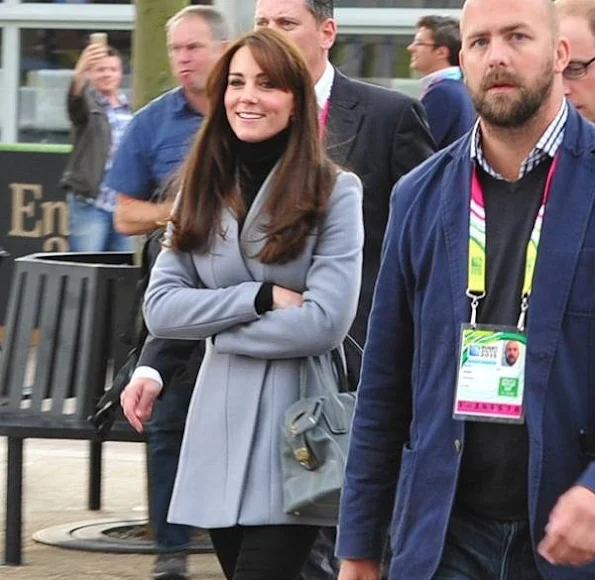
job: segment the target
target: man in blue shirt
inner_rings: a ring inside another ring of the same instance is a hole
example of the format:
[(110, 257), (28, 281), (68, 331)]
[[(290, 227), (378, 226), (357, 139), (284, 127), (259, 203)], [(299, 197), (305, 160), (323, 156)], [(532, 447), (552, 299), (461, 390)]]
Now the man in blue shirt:
[[(207, 6), (189, 6), (176, 14), (167, 24), (167, 38), (171, 69), (178, 83), (177, 87), (152, 101), (135, 115), (127, 130), (108, 177), (107, 184), (118, 192), (114, 222), (117, 230), (125, 235), (149, 234), (169, 217), (172, 205), (171, 186), (207, 111), (206, 81), (212, 67), (226, 48), (229, 36), (228, 27), (222, 15), (216, 10)], [(168, 390), (157, 404), (148, 431), (148, 441), (150, 454), (152, 523), (159, 553), (152, 572), (154, 580), (177, 580), (187, 578), (184, 552), (189, 542), (189, 528), (167, 523), (167, 514), (176, 472), (184, 424), (191, 393), (191, 387)]]
[(108, 183), (118, 191), (116, 211), (114, 217), (116, 227), (122, 234), (131, 235), (147, 233), (155, 229), (156, 224), (168, 218), (171, 208), (171, 200), (152, 204), (152, 199), (157, 190), (168, 180), (174, 177), (201, 123), (207, 107), (206, 82), (210, 69), (225, 49), (227, 38), (227, 27), (220, 13), (209, 7), (191, 6), (174, 16), (168, 25), (168, 48), (172, 73), (180, 85), (152, 101), (134, 116), (108, 178)]
[(471, 129), (475, 118), (475, 111), (468, 91), (462, 80), (462, 75), (459, 66), (459, 53), (461, 45), (458, 21), (454, 18), (430, 15), (421, 18), (417, 23), (415, 38), (407, 48), (411, 55), (410, 68), (417, 73), (424, 75), (421, 81), (422, 90), (421, 101), (426, 110), (431, 132), (438, 149), (446, 147)]

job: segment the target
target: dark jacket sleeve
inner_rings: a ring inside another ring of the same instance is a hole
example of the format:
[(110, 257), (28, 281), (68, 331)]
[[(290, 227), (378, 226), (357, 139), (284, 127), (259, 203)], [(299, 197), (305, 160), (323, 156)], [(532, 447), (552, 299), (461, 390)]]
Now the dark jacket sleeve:
[(88, 121), (89, 113), (89, 98), (88, 94), (89, 86), (87, 83), (79, 96), (75, 96), (73, 92), (74, 86), (74, 81), (70, 84), (67, 96), (67, 112), (70, 120), (73, 125), (83, 125)]
[[(195, 349), (204, 349), (204, 341), (196, 341), (165, 339), (156, 338), (149, 335), (143, 346), (137, 366), (147, 366), (153, 368), (158, 371), (161, 376), (165, 389), (171, 383), (174, 377), (182, 372), (186, 368), (187, 364), (194, 360)], [(199, 359), (196, 364), (201, 364)]]
[(394, 134), (392, 150), (392, 180), (394, 185), (404, 175), (419, 165), (436, 151), (436, 147), (430, 131), (424, 106), (418, 101), (412, 100), (403, 109)]

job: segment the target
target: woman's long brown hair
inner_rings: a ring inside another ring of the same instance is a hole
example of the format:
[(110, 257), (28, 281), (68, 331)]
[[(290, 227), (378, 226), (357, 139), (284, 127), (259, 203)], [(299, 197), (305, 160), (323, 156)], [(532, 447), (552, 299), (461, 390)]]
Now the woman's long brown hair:
[(274, 87), (291, 92), (294, 97), (294, 116), (289, 128), (288, 145), (279, 162), (271, 183), (264, 209), (268, 217), (262, 233), (267, 239), (257, 258), (264, 263), (285, 263), (297, 257), (304, 248), (307, 237), (320, 223), (326, 212), (329, 197), (336, 178), (336, 167), (326, 156), (319, 135), (317, 104), (311, 77), (306, 64), (298, 49), (280, 34), (269, 29), (259, 29), (245, 35), (233, 44), (217, 63), (209, 78), (207, 87), (210, 111), (193, 145), (182, 172), (181, 198), (172, 215), (173, 231), (170, 243), (176, 250), (208, 252), (216, 235), (221, 235), (221, 217), (223, 208), (230, 208), (239, 218), (245, 210), (236, 179), (238, 161), (234, 144), (237, 140), (228, 122), (224, 102), (231, 60), (237, 51), (244, 46), (248, 47), (257, 63)]

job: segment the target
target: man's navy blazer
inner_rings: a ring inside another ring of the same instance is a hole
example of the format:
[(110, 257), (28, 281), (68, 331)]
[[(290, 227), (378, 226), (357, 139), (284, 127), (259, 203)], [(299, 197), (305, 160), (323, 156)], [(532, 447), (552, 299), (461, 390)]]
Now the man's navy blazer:
[[(465, 443), (465, 423), (452, 419), (460, 324), (470, 320), (470, 303), (466, 296), (471, 170), (470, 133), (403, 178), (392, 193), (390, 215), (370, 321), (348, 460), (339, 531), (339, 556), (357, 558), (380, 558), (386, 527), (390, 525), (393, 556), (390, 579), (430, 580), (439, 564), (457, 485), (457, 478)], [(595, 491), (595, 235), (595, 127), (571, 108), (544, 220), (528, 314), (526, 374), (526, 417), (530, 447), (528, 488), (530, 522), (534, 544), (542, 539), (549, 514), (559, 496), (577, 483)], [(581, 568), (553, 567), (537, 555), (538, 566), (545, 580), (595, 580), (595, 564)]]

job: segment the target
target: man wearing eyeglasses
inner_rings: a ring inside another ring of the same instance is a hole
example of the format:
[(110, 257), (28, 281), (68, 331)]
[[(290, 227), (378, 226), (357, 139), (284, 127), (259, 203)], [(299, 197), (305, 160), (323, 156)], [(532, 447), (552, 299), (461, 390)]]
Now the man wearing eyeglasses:
[(427, 114), (431, 132), (438, 149), (448, 146), (472, 128), (476, 115), (468, 90), (462, 80), (462, 74), (459, 65), (459, 54), (461, 46), (459, 23), (455, 18), (436, 15), (423, 16), (417, 23), (415, 37), (407, 48), (410, 54), (410, 69), (424, 76), (421, 80), (422, 93), (421, 100)]
[(570, 61), (563, 74), (565, 91), (566, 95), (579, 111), (590, 121), (595, 122), (595, 0), (556, 0), (556, 5), (560, 14), (561, 33), (570, 41)]

